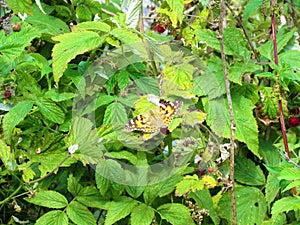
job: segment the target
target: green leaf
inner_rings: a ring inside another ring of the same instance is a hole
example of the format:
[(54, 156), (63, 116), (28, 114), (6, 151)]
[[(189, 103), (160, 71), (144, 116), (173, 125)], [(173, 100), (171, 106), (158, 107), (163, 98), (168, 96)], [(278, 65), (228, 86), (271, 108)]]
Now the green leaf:
[(3, 128), (4, 134), (8, 137), (10, 136), (12, 131), (15, 127), (17, 125), (22, 121), (24, 120), (27, 115), (31, 110), (33, 105), (33, 102), (28, 100), (17, 103), (12, 109), (11, 107), (10, 111), (4, 116), (3, 121)]
[(32, 2), (31, 0), (21, 0), (23, 1), (15, 0), (8, 0), (6, 1), (10, 9), (12, 9), (15, 14), (21, 13), (22, 14), (26, 13), (30, 15), (31, 14), (31, 10)]
[(272, 215), (273, 215), (285, 212), (292, 211), (290, 210), (296, 211), (300, 209), (300, 198), (296, 196), (294, 197), (285, 197), (278, 200), (274, 203), (271, 211)]
[(280, 173), (278, 176), (278, 179), (290, 180), (291, 181), (300, 179), (300, 172), (298, 168), (294, 168), (294, 167), (292, 168), (284, 168)]
[(181, 25), (183, 18), (184, 2), (184, 0), (167, 0), (167, 2), (171, 9), (174, 13), (175, 14), (172, 18), (171, 16), (170, 18), (172, 22), (173, 27), (176, 27), (177, 25), (177, 19)]
[(297, 181), (291, 181), (291, 183), (286, 186), (282, 191), (283, 192), (287, 191), (295, 187), (299, 187), (300, 185), (300, 180), (295, 180)]
[(38, 7), (37, 5), (33, 5), (32, 10), (32, 15), (30, 15), (24, 20), (27, 22), (31, 24), (36, 28), (42, 33), (47, 35), (47, 39), (45, 40), (51, 41), (50, 36), (53, 36), (58, 35), (64, 33), (70, 32), (70, 30), (66, 23), (56, 17), (44, 14)]
[(181, 204), (175, 203), (170, 203), (168, 204), (164, 204), (157, 208), (158, 213), (161, 215), (162, 219), (165, 219), (170, 223), (174, 225), (180, 225), (187, 224), (191, 225), (195, 224), (193, 220), (190, 215), (190, 209), (185, 206)]
[(117, 76), (118, 87), (119, 87), (121, 91), (125, 89), (127, 86), (129, 82), (130, 73), (127, 71), (125, 71), (123, 70), (119, 72)]
[(182, 124), (190, 126), (192, 126), (192, 127), (196, 125), (196, 124), (200, 124), (203, 123), (207, 115), (206, 113), (199, 111), (191, 111), (193, 112), (189, 112), (185, 114), (184, 115), (182, 120)]
[(136, 28), (137, 24), (138, 24), (139, 18), (142, 2), (142, 0), (137, 0), (139, 1), (131, 1), (130, 0), (128, 9), (126, 13), (126, 24), (128, 28)]
[(97, 164), (95, 176), (96, 176), (96, 181), (97, 187), (100, 191), (100, 193), (104, 196), (108, 190), (110, 186), (110, 182), (122, 182), (119, 180), (124, 178), (124, 172), (120, 164), (116, 161), (111, 159), (106, 159), (108, 160), (102, 160)]
[(140, 38), (136, 34), (131, 31), (124, 28), (114, 28), (110, 33), (110, 34), (118, 39), (124, 43), (130, 44), (131, 43), (139, 43), (141, 42)]
[(132, 210), (131, 217), (131, 224), (142, 225), (150, 225), (154, 217), (154, 209), (149, 206), (145, 204), (141, 203)]
[(200, 96), (205, 96), (206, 94), (209, 99), (213, 99), (219, 97), (225, 93), (225, 91), (224, 80), (223, 83), (218, 82), (221, 80), (219, 79), (218, 81), (214, 75), (204, 74), (204, 75), (194, 78), (193, 81), (194, 85), (192, 94), (193, 93), (196, 94)]
[(143, 196), (146, 204), (151, 204), (157, 196), (158, 197), (162, 197), (167, 195), (174, 191), (175, 187), (176, 184), (182, 180), (182, 179), (181, 175), (177, 174), (167, 179), (156, 183), (151, 185), (148, 185), (145, 189)]
[(263, 116), (268, 115), (270, 119), (274, 119), (278, 117), (279, 115), (279, 111), (277, 99), (275, 96), (273, 89), (273, 87), (263, 87), (265, 88), (261, 89), (261, 93), (263, 94), (264, 98), (264, 103), (262, 113)]
[(56, 84), (62, 76), (64, 71), (67, 67), (67, 64), (79, 54), (92, 50), (100, 46), (104, 42), (104, 37), (100, 37), (97, 33), (89, 31), (78, 32), (68, 33), (53, 37), (54, 41), (60, 42), (54, 46), (52, 55), (53, 59), (53, 74)]
[(176, 84), (179, 87), (183, 89), (190, 89), (192, 86), (193, 75), (193, 71), (195, 68), (191, 64), (185, 63), (180, 64), (175, 66), (169, 66), (167, 65), (163, 72), (166, 79), (172, 83)]
[(104, 93), (99, 93), (98, 97), (96, 102), (95, 109), (101, 106), (106, 105), (112, 102), (116, 99), (116, 96), (107, 95)]
[(224, 31), (223, 35), (225, 52), (231, 52), (235, 55), (242, 56), (244, 60), (249, 60), (251, 55), (250, 52), (247, 47), (248, 47), (247, 41), (246, 40), (241, 30), (233, 26), (230, 25), (224, 29)]
[[(292, 29), (291, 31), (287, 33), (281, 32), (280, 31), (277, 33), (282, 34), (277, 36), (277, 52), (280, 53), (280, 52), (287, 44), (294, 35), (295, 31), (295, 29)], [(257, 48), (257, 49), (260, 53), (263, 56), (270, 60), (274, 60), (273, 40), (270, 39), (268, 42)]]
[(109, 206), (111, 202), (102, 198), (99, 192), (95, 187), (91, 186), (87, 186), (87, 187), (82, 188), (76, 197), (76, 200), (84, 205), (88, 207), (97, 208), (107, 210), (109, 209)]
[(112, 202), (106, 216), (106, 219), (104, 225), (111, 225), (130, 214), (135, 207), (138, 203), (138, 201), (128, 197), (122, 196), (116, 201)]
[(259, 91), (259, 87), (257, 85), (250, 83), (243, 83), (243, 85), (242, 86), (238, 86), (234, 87), (235, 92), (241, 96), (243, 96), (247, 98), (248, 99), (250, 99), (253, 104), (257, 104), (260, 100)]
[[(237, 187), (235, 192), (236, 200), (236, 204), (237, 220), (238, 224), (262, 224), (263, 221), (266, 215), (267, 209), (266, 202), (263, 194), (258, 188), (250, 187)], [(221, 199), (219, 203), (219, 216), (228, 220), (228, 221), (232, 221), (230, 194), (228, 191)]]
[[(145, 188), (144, 186), (132, 186), (126, 185), (125, 189), (128, 194), (135, 199), (136, 199), (144, 192)], [(128, 178), (130, 176), (129, 180), (134, 182), (134, 185), (138, 184), (142, 182), (146, 183), (145, 179), (142, 179), (145, 177), (140, 177), (141, 173), (138, 174), (138, 176), (137, 178), (136, 176), (137, 174), (135, 173), (129, 173), (131, 174), (125, 177)], [(126, 172), (128, 172), (127, 170)]]
[(37, 220), (35, 224), (38, 225), (68, 225), (69, 223), (67, 215), (65, 212), (57, 210), (53, 210), (47, 213), (46, 213)]
[[(41, 165), (37, 166), (40, 171), (40, 176), (44, 176), (49, 172), (56, 168), (58, 164), (62, 162), (66, 157), (66, 152), (58, 152), (46, 151), (41, 154), (40, 154), (31, 155), (30, 158), (32, 162), (37, 162)], [(77, 162), (76, 160), (72, 158), (68, 158), (61, 166), (69, 166), (74, 163)]]
[(123, 105), (117, 102), (114, 102), (109, 105), (108, 106), (106, 110), (104, 115), (103, 124), (106, 125), (112, 124), (116, 126), (118, 126), (126, 124), (127, 120), (127, 116), (126, 111)]
[(103, 93), (99, 93), (99, 94), (96, 100), (95, 104), (92, 103), (88, 105), (86, 109), (84, 110), (83, 114), (87, 114), (92, 112), (96, 110), (98, 108), (102, 106), (107, 105), (110, 103), (114, 102), (116, 100), (116, 96), (106, 95), (108, 94)]
[(17, 164), (14, 156), (14, 151), (11, 151), (11, 148), (2, 140), (0, 140), (0, 158), (4, 165), (7, 169), (12, 170), (16, 169)]
[(265, 77), (271, 79), (275, 79), (276, 75), (274, 73), (268, 72), (263, 72), (261, 73), (255, 74), (256, 77)]
[(244, 184), (253, 185), (264, 185), (265, 183), (265, 178), (263, 172), (260, 167), (255, 165), (253, 161), (244, 157), (237, 156), (235, 162), (235, 179), (239, 182)]
[(149, 76), (139, 75), (134, 74), (130, 74), (130, 76), (134, 81), (137, 86), (141, 91), (146, 93), (148, 94), (152, 94), (159, 95), (159, 85), (157, 81), (153, 78)]
[(257, 14), (257, 12), (261, 10), (261, 6), (263, 2), (263, 0), (254, 0), (247, 2), (247, 3), (245, 7), (243, 17), (244, 17), (243, 19), (245, 24), (248, 23), (248, 19), (249, 17)]
[(68, 184), (67, 188), (69, 192), (76, 196), (82, 189), (83, 188), (82, 186), (79, 182), (77, 178), (76, 178), (71, 175), (70, 174), (67, 180), (67, 184)]
[(278, 173), (270, 172), (269, 173), (267, 178), (267, 182), (265, 188), (266, 189), (265, 192), (266, 192), (265, 196), (266, 200), (269, 205), (273, 202), (279, 192), (280, 188), (280, 183), (278, 179), (277, 180)]
[[(196, 36), (202, 41), (206, 43), (206, 44), (212, 48), (217, 50), (220, 51), (220, 43), (218, 39), (217, 40), (218, 33), (215, 31), (214, 31), (207, 29), (202, 29), (200, 30), (196, 30), (194, 31)], [(228, 54), (228, 52), (225, 53)]]
[(93, 215), (88, 209), (88, 208), (84, 206), (80, 203), (74, 200), (68, 205), (67, 210), (67, 214), (74, 224), (86, 225), (90, 225), (97, 224), (95, 219)]
[(131, 163), (131, 164), (136, 165), (137, 161), (137, 159), (136, 155), (130, 152), (126, 151), (119, 151), (117, 152), (106, 152), (105, 155), (107, 157), (115, 159), (121, 159), (126, 160)]
[(45, 99), (46, 98), (48, 98), (55, 102), (60, 102), (68, 100), (74, 98), (75, 94), (70, 92), (68, 92), (58, 93), (56, 89), (52, 89), (48, 91), (44, 94)]
[(28, 181), (33, 180), (36, 175), (36, 174), (32, 168), (30, 167), (28, 167), (23, 170), (22, 178), (24, 182), (30, 182)]
[(55, 191), (39, 191), (41, 192), (37, 192), (35, 196), (32, 198), (25, 198), (25, 200), (31, 203), (41, 206), (49, 208), (53, 208), (57, 209), (66, 207), (68, 204), (68, 202), (66, 198), (61, 194)]
[(190, 192), (194, 192), (197, 190), (202, 190), (204, 187), (204, 181), (198, 179), (198, 176), (194, 174), (193, 176), (188, 176), (190, 175), (185, 176), (183, 180), (176, 184), (176, 190), (175, 192), (176, 196), (181, 196)]
[(278, 59), (281, 64), (284, 63), (290, 66), (291, 68), (296, 69), (300, 68), (300, 63), (298, 59), (300, 58), (300, 51), (298, 50), (289, 50), (289, 51), (279, 54), (279, 59)]
[(285, 214), (281, 213), (283, 214), (276, 214), (272, 216), (269, 220), (265, 221), (263, 221), (262, 225), (286, 225), (287, 223)]
[(84, 5), (78, 5), (76, 8), (76, 14), (78, 18), (79, 22), (90, 21), (92, 20), (92, 14), (88, 7)]
[(110, 25), (107, 25), (109, 24), (102, 22), (91, 21), (87, 22), (84, 22), (80, 23), (75, 26), (74, 27), (73, 31), (75, 32), (90, 31), (99, 31), (107, 33), (109, 33), (111, 29)]
[(212, 199), (211, 195), (208, 189), (206, 188), (202, 189), (204, 190), (198, 190), (194, 192), (189, 193), (188, 197), (189, 197), (193, 198), (196, 202), (199, 208), (204, 208), (208, 210), (209, 210), (209, 215), (212, 220), (214, 223), (215, 224), (220, 224), (220, 219), (214, 207), (214, 203)]
[(66, 7), (68, 6), (58, 5), (54, 5), (54, 11), (56, 12), (56, 16), (59, 18), (62, 18), (66, 20), (71, 19), (72, 13), (70, 9), (71, 8)]
[(62, 124), (64, 121), (65, 117), (64, 113), (60, 107), (55, 103), (52, 101), (45, 98), (39, 98), (36, 102), (36, 104), (39, 108), (43, 116), (51, 121), (55, 123)]
[(235, 63), (233, 66), (229, 67), (228, 77), (230, 81), (242, 85), (242, 79), (244, 74), (249, 73), (253, 73), (258, 70), (262, 68), (261, 67), (255, 64), (253, 63), (255, 62), (237, 62), (239, 63)]
[(21, 24), (21, 30), (18, 32), (13, 32), (9, 35), (5, 35), (4, 30), (1, 30), (0, 35), (0, 53), (1, 51), (0, 58), (5, 62), (13, 61), (23, 53), (26, 47), (31, 45), (31, 41), (35, 38), (36, 38), (40, 37), (41, 33), (30, 25), (25, 22), (24, 22), (22, 23)]
[[(246, 143), (247, 147), (257, 156), (260, 157), (258, 150), (258, 127), (252, 111), (256, 106), (250, 100), (238, 95), (233, 92), (232, 95), (233, 110), (236, 128), (235, 135), (236, 139), (242, 142)], [(210, 100), (206, 105), (208, 115), (206, 120), (208, 124), (215, 133), (226, 138), (230, 138), (229, 115), (229, 111), (228, 107), (227, 102), (220, 98), (221, 99)]]

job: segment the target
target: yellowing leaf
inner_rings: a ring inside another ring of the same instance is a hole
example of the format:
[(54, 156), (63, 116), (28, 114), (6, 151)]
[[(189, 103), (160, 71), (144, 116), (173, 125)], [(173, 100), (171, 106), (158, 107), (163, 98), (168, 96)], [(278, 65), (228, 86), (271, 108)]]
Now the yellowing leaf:
[(205, 175), (204, 177), (203, 175), (202, 181), (204, 182), (205, 186), (205, 187), (209, 188), (213, 188), (213, 187), (217, 186), (218, 182), (211, 176), (209, 176)]
[(189, 125), (191, 126), (195, 126), (197, 124), (201, 124), (205, 119), (207, 115), (208, 114), (198, 111), (191, 111), (193, 112), (189, 112), (185, 114), (184, 113), (183, 120), (183, 124)]
[(190, 175), (186, 176), (185, 175), (184, 179), (177, 184), (176, 185), (176, 190), (175, 192), (176, 196), (181, 196), (188, 193), (192, 191), (193, 192), (197, 190), (202, 190), (204, 187), (204, 181), (200, 180), (199, 180), (197, 175), (189, 176)]
[(179, 65), (181, 66), (168, 66), (168, 64), (163, 72), (165, 76), (165, 78), (174, 83), (178, 86), (183, 89), (190, 89), (192, 86), (192, 82), (193, 66), (186, 63), (182, 64)]

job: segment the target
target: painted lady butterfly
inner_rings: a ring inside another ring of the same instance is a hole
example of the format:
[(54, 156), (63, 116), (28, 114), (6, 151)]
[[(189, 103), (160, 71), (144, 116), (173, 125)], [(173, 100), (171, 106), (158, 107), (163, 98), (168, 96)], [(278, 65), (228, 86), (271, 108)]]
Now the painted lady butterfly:
[(129, 121), (126, 125), (125, 128), (126, 130), (131, 131), (137, 130), (138, 131), (142, 131), (146, 133), (154, 133), (158, 132), (162, 128), (167, 128), (173, 119), (174, 115), (179, 113), (180, 110), (182, 106), (182, 101), (177, 100), (173, 102), (158, 98), (158, 97), (152, 94), (151, 93), (148, 97), (148, 102), (155, 104), (157, 107), (137, 116)]

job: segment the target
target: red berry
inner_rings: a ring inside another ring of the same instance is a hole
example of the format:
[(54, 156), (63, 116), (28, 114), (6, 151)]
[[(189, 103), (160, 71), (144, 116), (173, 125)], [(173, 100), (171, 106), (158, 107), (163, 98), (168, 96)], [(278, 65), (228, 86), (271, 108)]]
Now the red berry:
[(165, 27), (158, 25), (157, 26), (156, 24), (155, 29), (158, 33), (163, 33), (165, 31)]
[(149, 8), (151, 9), (149, 10), (154, 11), (155, 9), (155, 7), (153, 6)]
[(5, 90), (4, 95), (7, 99), (11, 98), (11, 94), (12, 95), (10, 90)]
[(208, 173), (212, 173), (214, 171), (213, 168), (208, 168)]
[(300, 119), (296, 117), (292, 116), (289, 118), (289, 126), (291, 127), (298, 126), (300, 123)]

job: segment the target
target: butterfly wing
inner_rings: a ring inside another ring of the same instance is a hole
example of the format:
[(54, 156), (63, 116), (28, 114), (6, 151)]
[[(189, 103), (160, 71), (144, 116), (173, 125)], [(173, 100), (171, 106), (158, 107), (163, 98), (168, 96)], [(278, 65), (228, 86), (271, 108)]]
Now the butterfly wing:
[(182, 106), (182, 102), (180, 101), (178, 101), (172, 102), (161, 99), (160, 102), (160, 104), (158, 108), (160, 115), (161, 119), (162, 117), (163, 122), (162, 126), (166, 126), (166, 127), (171, 123), (173, 119), (175, 114), (178, 114)]
[(144, 113), (137, 116), (132, 119), (126, 124), (125, 129), (129, 131), (135, 131), (133, 130), (142, 131), (148, 133), (154, 133), (160, 130), (159, 124), (163, 122), (161, 120), (158, 116), (157, 118), (157, 114), (156, 110), (149, 110), (149, 111)]
[(154, 95), (149, 95), (148, 100), (148, 101), (156, 105), (157, 106), (154, 110), (150, 109), (149, 111), (137, 116), (136, 117), (132, 119), (126, 124), (125, 129), (129, 131), (133, 131), (135, 130), (142, 131), (148, 133), (153, 133), (157, 132), (163, 127), (168, 127), (168, 126), (171, 122), (172, 121), (175, 114), (178, 114), (182, 106), (182, 101), (178, 101), (172, 102), (162, 99), (160, 99), (156, 96)]

